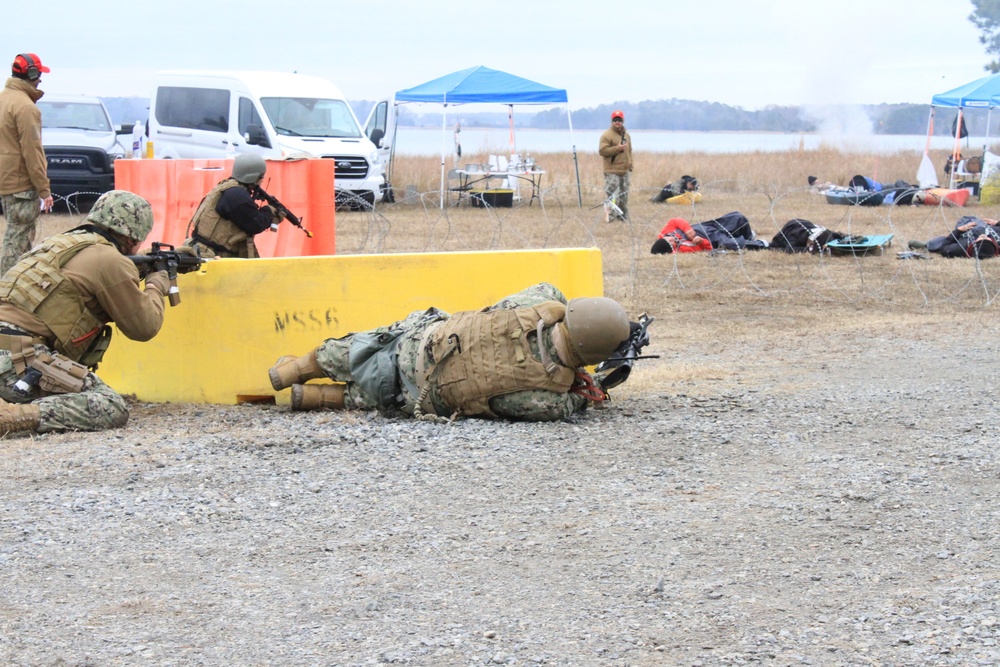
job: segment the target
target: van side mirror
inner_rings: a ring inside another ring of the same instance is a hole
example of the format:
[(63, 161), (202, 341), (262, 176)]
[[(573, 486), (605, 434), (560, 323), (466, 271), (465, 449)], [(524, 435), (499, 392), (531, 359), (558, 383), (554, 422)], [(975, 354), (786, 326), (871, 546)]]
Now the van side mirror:
[(244, 138), (248, 145), (254, 145), (266, 148), (271, 148), (271, 143), (266, 134), (262, 126), (257, 124), (247, 124), (246, 131)]
[(384, 132), (381, 128), (377, 128), (372, 130), (370, 137), (370, 141), (378, 148), (382, 148), (382, 141), (384, 137)]
[(134, 128), (134, 123), (122, 123), (116, 131), (116, 135), (130, 135)]

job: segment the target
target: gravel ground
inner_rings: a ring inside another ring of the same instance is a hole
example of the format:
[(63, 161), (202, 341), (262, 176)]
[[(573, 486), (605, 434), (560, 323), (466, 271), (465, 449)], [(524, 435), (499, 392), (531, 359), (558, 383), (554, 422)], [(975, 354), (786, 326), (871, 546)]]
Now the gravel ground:
[(129, 426), (109, 433), (8, 437), (0, 442), (0, 664), (21, 666), (190, 665), (1000, 665), (1000, 588), (998, 566), (997, 366), (995, 349), (976, 343), (958, 348), (952, 334), (930, 327), (891, 339), (849, 333), (819, 339), (827, 355), (775, 352), (774, 340), (727, 346), (685, 361), (711, 369), (698, 379), (668, 381), (678, 355), (669, 349), (665, 322), (653, 347), (665, 356), (634, 373), (639, 390), (626, 391), (606, 409), (590, 411), (570, 423), (536, 425), (468, 420), (445, 426), (350, 412), (291, 414), (279, 406), (135, 405)]

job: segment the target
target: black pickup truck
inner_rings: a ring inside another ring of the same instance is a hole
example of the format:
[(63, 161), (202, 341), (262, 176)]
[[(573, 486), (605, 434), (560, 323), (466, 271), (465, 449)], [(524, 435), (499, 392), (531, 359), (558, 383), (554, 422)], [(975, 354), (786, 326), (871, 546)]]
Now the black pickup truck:
[(118, 136), (131, 131), (131, 127), (116, 130), (106, 108), (98, 97), (46, 94), (38, 103), (42, 116), (42, 139), (47, 161), (47, 169), (53, 195), (71, 202), (78, 199), (93, 199), (114, 187), (114, 162), (127, 154)]

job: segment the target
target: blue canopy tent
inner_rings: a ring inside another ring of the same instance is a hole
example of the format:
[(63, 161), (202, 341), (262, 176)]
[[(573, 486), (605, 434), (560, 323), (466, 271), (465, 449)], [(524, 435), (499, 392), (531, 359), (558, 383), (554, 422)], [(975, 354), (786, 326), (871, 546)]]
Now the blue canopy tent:
[[(924, 161), (918, 174), (922, 187), (927, 177), (921, 178), (930, 162), (928, 155), (931, 137), (933, 133), (933, 123), (935, 107), (958, 108), (958, 116), (955, 123), (955, 142), (953, 150), (953, 163), (957, 163), (960, 150), (960, 134), (963, 123), (963, 114), (965, 109), (987, 109), (987, 141), (989, 137), (989, 129), (992, 110), (1000, 101), (1000, 74), (993, 74), (970, 82), (946, 92), (932, 96), (928, 127), (927, 144), (925, 148)], [(949, 187), (954, 186), (954, 170), (952, 170)]]
[(994, 74), (973, 81), (941, 94), (933, 95), (931, 105), (936, 106), (956, 108), (974, 107), (983, 108), (989, 108), (993, 106), (992, 99), (1000, 95), (1000, 74)]
[[(448, 106), (473, 103), (496, 103), (509, 105), (509, 117), (513, 126), (513, 104), (568, 104), (567, 90), (554, 88), (500, 71), (481, 66), (477, 66), (449, 74), (414, 87), (395, 92), (395, 104), (408, 103), (438, 103), (444, 106), (442, 117), (442, 129), (445, 135), (442, 140), (441, 171), (441, 205), (443, 209), (445, 189), (445, 160), (446, 114)], [(579, 201), (582, 206), (575, 142), (572, 149), (576, 173)], [(567, 114), (572, 143), (572, 126), (571, 115), (567, 108)]]

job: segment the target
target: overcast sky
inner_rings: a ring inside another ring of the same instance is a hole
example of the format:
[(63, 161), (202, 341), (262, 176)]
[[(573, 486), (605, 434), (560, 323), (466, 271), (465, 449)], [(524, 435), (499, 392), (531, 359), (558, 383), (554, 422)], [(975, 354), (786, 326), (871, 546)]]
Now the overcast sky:
[(350, 100), (375, 100), (457, 70), (483, 65), (567, 90), (571, 108), (669, 98), (710, 101), (756, 109), (771, 105), (902, 102), (929, 103), (931, 96), (985, 75), (983, 65), (989, 60), (968, 17), (973, 7), (968, 0), (704, 0), (693, 2), (662, 0), (617, 1), (475, 0), (238, 0), (185, 0), (114, 2), (106, 0), (33, 0), (29, 16), (6, 16), (0, 25), (0, 41), (8, 63), (20, 51), (36, 52), (52, 72), (43, 76), (42, 89), (54, 93), (80, 93), (101, 96), (150, 96), (156, 70), (177, 68), (254, 69), (296, 71), (333, 80)]

